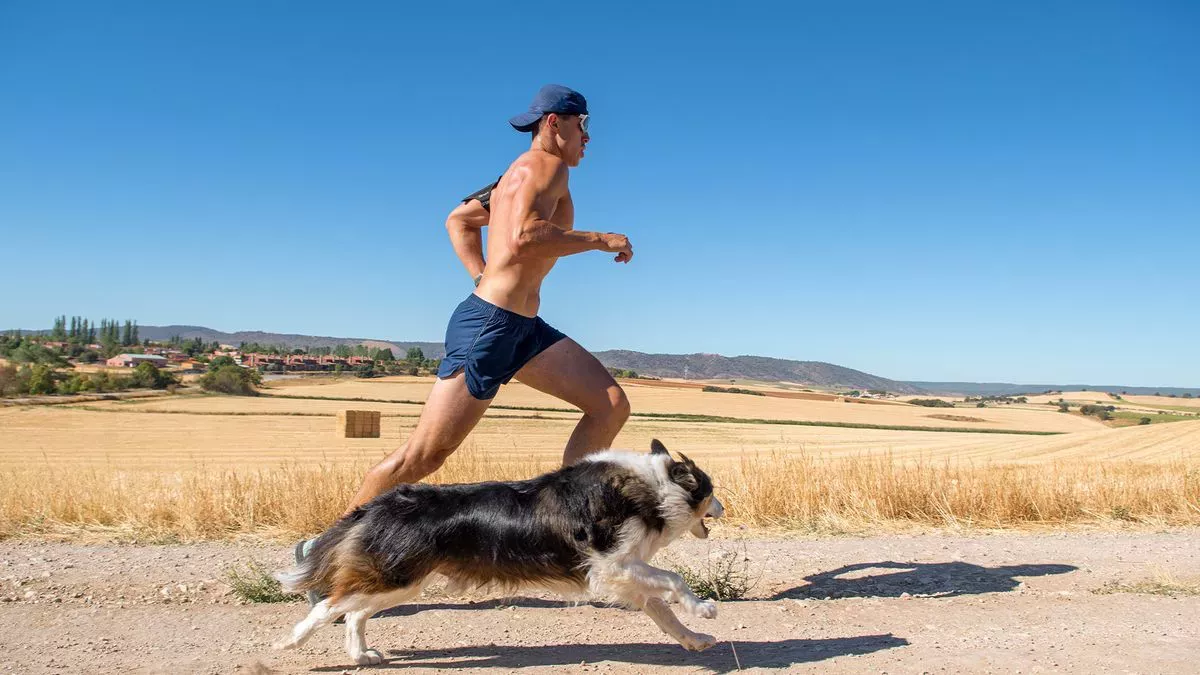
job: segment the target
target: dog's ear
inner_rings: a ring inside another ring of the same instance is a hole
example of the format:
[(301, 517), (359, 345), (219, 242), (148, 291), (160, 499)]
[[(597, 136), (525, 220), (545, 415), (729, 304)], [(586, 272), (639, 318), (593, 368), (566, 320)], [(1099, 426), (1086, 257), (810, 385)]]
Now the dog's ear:
[(651, 454), (669, 454), (667, 448), (657, 439), (653, 439), (651, 442)]
[(697, 489), (700, 484), (692, 471), (692, 465), (682, 462), (676, 462), (671, 465), (669, 469), (669, 474), (671, 481), (675, 483), (689, 493)]
[(696, 466), (695, 462), (691, 460), (691, 459), (681, 452), (680, 451), (679, 455), (683, 463), (691, 467), (695, 467)]

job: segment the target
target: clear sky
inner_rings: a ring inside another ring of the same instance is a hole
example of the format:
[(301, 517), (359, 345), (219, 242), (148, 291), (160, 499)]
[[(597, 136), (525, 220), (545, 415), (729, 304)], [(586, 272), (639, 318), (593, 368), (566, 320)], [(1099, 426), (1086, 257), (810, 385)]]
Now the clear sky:
[(458, 199), (495, 178), (529, 142), (506, 125), (544, 82), (564, 83), (587, 95), (593, 117), (589, 154), (571, 177), (578, 228), (627, 233), (637, 254), (627, 267), (598, 252), (563, 260), (546, 281), (541, 314), (588, 348), (760, 355), (827, 361), (898, 379), (1019, 381), (1174, 386), (1200, 386), (1200, 4), (1188, 1), (1062, 2), (529, 3), (81, 2), (0, 2), (0, 327), (48, 327), (56, 314), (340, 336), (440, 341), (450, 311), (472, 288), (449, 245), (442, 222)]

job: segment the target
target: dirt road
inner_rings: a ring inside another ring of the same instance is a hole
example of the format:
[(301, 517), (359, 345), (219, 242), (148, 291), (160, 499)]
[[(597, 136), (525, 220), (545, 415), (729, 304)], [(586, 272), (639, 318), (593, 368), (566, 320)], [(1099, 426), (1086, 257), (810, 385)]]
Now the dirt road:
[[(723, 642), (703, 654), (692, 654), (673, 644), (640, 614), (607, 607), (565, 604), (548, 596), (502, 600), (431, 595), (368, 623), (368, 641), (391, 659), (376, 669), (420, 673), (459, 669), (472, 673), (651, 672), (756, 672), (887, 673), (958, 672), (1193, 673), (1200, 669), (1200, 597), (1105, 591), (1113, 586), (1170, 577), (1179, 581), (1200, 580), (1200, 530), (1158, 532), (1081, 532), (1028, 535), (896, 535), (865, 538), (753, 539), (745, 541), (751, 568), (761, 577), (749, 600), (721, 603), (717, 620), (684, 619), (693, 628), (716, 636)], [(253, 544), (89, 545), (8, 540), (0, 550), (0, 672), (39, 673), (280, 673), (354, 671), (342, 649), (342, 626), (324, 629), (300, 652), (275, 653), (268, 647), (306, 612), (301, 604), (245, 605), (229, 594), (222, 570), (233, 563), (256, 560), (282, 567), (290, 556), (287, 547)], [(677, 560), (695, 560), (713, 547), (732, 549), (731, 541), (686, 541), (671, 547)]]

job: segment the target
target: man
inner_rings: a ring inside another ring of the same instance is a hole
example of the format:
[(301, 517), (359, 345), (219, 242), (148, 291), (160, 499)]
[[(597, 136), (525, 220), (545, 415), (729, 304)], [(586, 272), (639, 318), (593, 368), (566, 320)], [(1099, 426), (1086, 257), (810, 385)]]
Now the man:
[[(541, 284), (559, 258), (588, 251), (616, 252), (615, 262), (628, 263), (634, 253), (626, 235), (573, 230), (574, 209), (568, 185), (569, 168), (579, 165), (589, 141), (587, 103), (582, 95), (563, 86), (547, 85), (537, 93), (528, 111), (509, 120), (514, 129), (533, 134), (530, 149), (519, 157), (492, 188), (473, 195), (451, 213), (446, 225), (456, 252), (476, 282), (476, 290), (459, 305), (450, 319), (445, 338), (446, 354), (416, 427), (406, 443), (370, 470), (348, 507), (347, 513), (398, 484), (417, 482), (437, 470), (478, 423), (501, 385), (513, 378), (580, 408), (584, 413), (564, 448), (563, 463), (567, 465), (594, 451), (609, 447), (629, 415), (629, 402), (624, 392), (596, 357), (538, 317)], [(490, 224), (491, 230), (484, 258), (481, 228)], [(309, 541), (297, 545), (297, 562), (307, 553)]]

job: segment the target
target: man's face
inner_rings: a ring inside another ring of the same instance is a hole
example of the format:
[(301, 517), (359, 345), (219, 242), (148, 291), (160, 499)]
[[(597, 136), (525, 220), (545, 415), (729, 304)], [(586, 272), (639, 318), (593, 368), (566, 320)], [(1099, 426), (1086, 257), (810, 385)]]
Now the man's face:
[(564, 159), (570, 167), (578, 166), (585, 153), (586, 146), (590, 139), (588, 132), (582, 129), (582, 117), (578, 115), (556, 115), (558, 134)]

